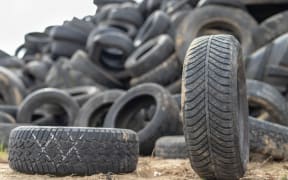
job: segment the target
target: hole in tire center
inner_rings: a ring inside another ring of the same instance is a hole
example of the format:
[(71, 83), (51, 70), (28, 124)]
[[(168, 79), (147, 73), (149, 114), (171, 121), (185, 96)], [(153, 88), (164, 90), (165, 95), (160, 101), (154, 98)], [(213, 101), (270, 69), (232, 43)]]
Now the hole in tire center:
[(126, 58), (123, 51), (119, 49), (115, 48), (104, 48), (101, 52), (101, 63), (106, 66), (113, 68), (120, 69), (124, 67), (125, 59)]
[(257, 119), (261, 120), (265, 120), (265, 121), (269, 120), (271, 116), (268, 110), (264, 107), (258, 103), (251, 100), (248, 100), (248, 106), (249, 112), (249, 116), (255, 117)]
[(201, 36), (210, 35), (224, 34), (228, 34), (233, 35), (241, 44), (242, 42), (241, 34), (238, 30), (238, 29), (231, 24), (226, 22), (220, 21), (214, 21), (216, 22), (209, 23), (202, 27), (199, 31), (197, 35), (197, 37)]
[(112, 103), (106, 103), (108, 104), (104, 104), (95, 110), (89, 118), (89, 123), (88, 121), (89, 127), (103, 127), (104, 121), (107, 114), (109, 110), (112, 105)]
[(154, 116), (156, 108), (156, 101), (153, 96), (147, 95), (142, 95), (132, 99), (128, 102), (121, 108), (116, 116), (115, 128), (120, 128), (129, 129), (133, 130), (137, 132), (144, 128), (152, 119)]

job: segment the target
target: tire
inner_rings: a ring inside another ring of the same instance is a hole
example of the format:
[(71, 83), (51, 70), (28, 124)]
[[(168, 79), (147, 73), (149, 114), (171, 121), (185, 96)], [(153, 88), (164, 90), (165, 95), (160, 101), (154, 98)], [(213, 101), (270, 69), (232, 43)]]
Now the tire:
[(87, 47), (89, 56), (94, 63), (96, 64), (100, 64), (108, 69), (116, 70), (121, 71), (119, 70), (124, 70), (124, 64), (126, 59), (131, 53), (134, 49), (132, 40), (126, 35), (124, 33), (114, 32), (107, 32), (102, 34), (96, 35), (93, 39), (89, 39), (87, 43)]
[(247, 91), (248, 101), (250, 116), (252, 116), (258, 119), (269, 121), (275, 123), (282, 125), (288, 126), (288, 117), (287, 106), (285, 98), (281, 95), (279, 91), (272, 86), (268, 84), (259, 81), (253, 80), (248, 80), (247, 83)]
[(205, 36), (195, 39), (191, 44), (186, 56), (184, 63), (182, 79), (182, 115), (184, 122), (184, 133), (189, 154), (191, 166), (200, 177), (206, 179), (240, 179), (244, 174), (249, 160), (248, 115), (248, 107), (246, 95), (246, 87), (244, 69), (240, 44), (232, 35), (213, 35), (211, 36)]
[(88, 37), (88, 35), (84, 33), (82, 33), (78, 31), (73, 28), (68, 27), (64, 26), (56, 26), (51, 29), (49, 34), (52, 39), (57, 40), (61, 40), (74, 42), (78, 44), (82, 44), (85, 45)]
[(130, 86), (134, 86), (147, 82), (158, 83), (156, 84), (165, 85), (163, 86), (170, 84), (179, 78), (180, 78), (181, 72), (181, 67), (180, 63), (177, 58), (175, 54), (172, 54), (167, 60), (163, 62), (159, 65), (139, 77), (131, 79), (130, 84)]
[(170, 20), (168, 15), (161, 11), (156, 11), (148, 17), (142, 26), (139, 30), (134, 40), (134, 46), (137, 47), (141, 46), (143, 44), (147, 41), (160, 35), (166, 33), (170, 26)]
[(23, 69), (23, 74), (29, 76), (27, 77), (31, 77), (33, 80), (37, 80), (42, 82), (46, 80), (45, 79), (52, 65), (52, 64), (44, 62), (45, 61), (32, 61), (25, 65), (25, 67)]
[(24, 64), (21, 60), (16, 57), (13, 57), (9, 56), (7, 57), (0, 57), (0, 66), (3, 67), (13, 69), (19, 69), (23, 68)]
[(129, 24), (131, 23), (117, 21), (113, 20), (109, 20), (102, 22), (98, 25), (102, 26), (106, 26), (112, 28), (114, 28), (123, 33), (127, 35), (132, 39), (134, 39), (138, 32), (138, 30), (135, 25)]
[(246, 67), (247, 77), (251, 79), (260, 80), (258, 81), (263, 81), (276, 87), (285, 87), (288, 85), (287, 76), (288, 78), (287, 64), (288, 66), (287, 59), (288, 38), (288, 34), (285, 34), (276, 39), (271, 43), (264, 47), (258, 50), (254, 53), (248, 58)]
[(95, 95), (88, 100), (82, 107), (79, 112), (79, 113), (75, 122), (75, 126), (86, 127), (103, 127), (104, 121), (105, 118), (109, 110), (115, 101), (124, 94), (124, 91), (118, 90), (109, 90), (96, 95)]
[(287, 160), (288, 158), (288, 149), (286, 145), (288, 144), (288, 129), (287, 127), (268, 122), (266, 121), (258, 120), (252, 117), (249, 117), (250, 135), (250, 152), (264, 155), (266, 157), (265, 159), (273, 157), (272, 158), (272, 159), (277, 160)]
[(5, 104), (10, 105), (19, 105), (22, 101), (24, 97), (26, 94), (26, 88), (25, 88), (23, 83), (14, 73), (7, 69), (3, 67), (0, 67), (0, 92), (3, 100)]
[(62, 109), (63, 108), (67, 115), (66, 125), (73, 125), (79, 111), (79, 107), (78, 105), (68, 94), (61, 90), (50, 88), (46, 88), (39, 90), (32, 93), (28, 95), (20, 105), (19, 108), (17, 115), (17, 122), (22, 123), (31, 123), (32, 117), (33, 112), (42, 105), (47, 104), (59, 105)]
[(172, 54), (174, 50), (173, 40), (167, 35), (160, 35), (160, 36), (153, 39), (147, 42), (133, 52), (128, 58), (125, 63), (125, 67), (128, 72), (134, 77), (137, 77), (147, 72), (153, 68), (154, 67), (160, 64), (166, 60)]
[(88, 35), (94, 28), (94, 24), (90, 22), (84, 21), (77, 18), (74, 18), (70, 21), (64, 22), (63, 26), (65, 26), (77, 29), (81, 32)]
[[(127, 93), (119, 98), (115, 102), (109, 110), (104, 121), (104, 127), (117, 128), (124, 128), (131, 129), (137, 132), (139, 137), (140, 149), (140, 153), (144, 155), (148, 155), (152, 153), (155, 143), (158, 138), (162, 136), (169, 135), (175, 135), (179, 134), (182, 130), (181, 124), (179, 118), (179, 110), (175, 101), (169, 93), (165, 89), (160, 86), (155, 84), (151, 84), (147, 83), (142, 85), (137, 86), (127, 91)], [(143, 109), (147, 110), (151, 108), (152, 106), (156, 107), (154, 112), (151, 118), (145, 121), (142, 119), (134, 119), (135, 115)]]
[(76, 101), (79, 105), (80, 107), (93, 96), (102, 92), (105, 88), (99, 85), (100, 86), (87, 86), (77, 87), (64, 90), (74, 99), (72, 100)]
[(118, 21), (123, 22), (129, 23), (135, 25), (136, 27), (140, 27), (143, 23), (144, 20), (143, 19), (142, 15), (133, 4), (131, 5), (123, 4), (125, 5), (120, 6), (119, 8), (115, 8), (111, 10), (109, 14), (107, 19), (114, 20)]
[(51, 40), (50, 39), (48, 35), (49, 34), (38, 32), (33, 32), (26, 34), (24, 38), (25, 40), (25, 47), (28, 49), (30, 49), (35, 52), (42, 52), (43, 48), (49, 44)]
[(179, 59), (184, 61), (186, 52), (192, 40), (199, 36), (205, 35), (216, 34), (230, 34), (235, 35), (242, 45), (243, 53), (244, 57), (250, 55), (255, 49), (252, 39), (252, 32), (257, 26), (256, 21), (246, 12), (240, 9), (226, 7), (215, 5), (208, 5), (201, 8), (197, 8), (188, 15), (186, 17), (183, 21), (178, 29), (176, 37), (176, 51)]
[(174, 94), (181, 93), (181, 89), (182, 81), (183, 80), (179, 79), (169, 85), (167, 86), (166, 87), (167, 90), (172, 94)]
[[(12, 130), (9, 141), (9, 147), (8, 151), (9, 155), (9, 166), (16, 171), (29, 174), (47, 174), (59, 176), (74, 175), (92, 175), (98, 173), (126, 173), (133, 172), (136, 168), (138, 157), (138, 139), (136, 133), (130, 130), (116, 129), (110, 129), (58, 127), (20, 127)], [(29, 147), (22, 144), (29, 144)], [(114, 149), (116, 145), (117, 150)]]
[(111, 4), (120, 4), (128, 2), (135, 3), (135, 1), (133, 0), (93, 0), (93, 3), (98, 6), (103, 6)]
[(16, 122), (16, 121), (12, 116), (7, 113), (3, 112), (0, 111), (0, 123), (4, 123), (15, 124)]
[(120, 82), (111, 75), (106, 71), (102, 68), (94, 64), (93, 63), (89, 58), (87, 54), (83, 51), (80, 51), (80, 50), (76, 52), (71, 59), (71, 64), (72, 68), (76, 70), (81, 72), (91, 78), (96, 82), (107, 87), (115, 88), (116, 87), (121, 87), (123, 86), (121, 82)]
[(271, 42), (278, 37), (288, 32), (288, 21), (287, 23), (288, 15), (288, 11), (284, 11), (284, 12), (274, 15), (262, 22), (259, 27), (254, 30), (253, 41), (254, 39), (255, 45), (258, 49), (259, 48)]
[(241, 9), (245, 11), (247, 10), (245, 6), (241, 0), (236, 0), (232, 1), (226, 0), (200, 0), (197, 5), (197, 8), (199, 8), (209, 5), (217, 5), (230, 7), (235, 8)]
[(162, 137), (157, 140), (155, 146), (155, 150), (154, 150), (156, 158), (157, 157), (159, 157), (167, 159), (184, 159), (190, 157), (188, 156), (188, 152), (187, 150), (184, 136), (165, 136), (167, 137)]
[(16, 118), (16, 117), (18, 110), (18, 106), (14, 105), (0, 105), (0, 112), (2, 112), (8, 114), (14, 118), (15, 120)]
[(54, 59), (57, 59), (59, 57), (66, 57), (70, 58), (77, 50), (84, 50), (85, 48), (86, 47), (80, 44), (67, 41), (63, 41), (55, 40), (51, 43), (51, 54)]
[(173, 15), (175, 13), (186, 10), (191, 10), (191, 7), (188, 3), (187, 5), (188, 0), (171, 0), (167, 1), (162, 1), (160, 9), (169, 15)]

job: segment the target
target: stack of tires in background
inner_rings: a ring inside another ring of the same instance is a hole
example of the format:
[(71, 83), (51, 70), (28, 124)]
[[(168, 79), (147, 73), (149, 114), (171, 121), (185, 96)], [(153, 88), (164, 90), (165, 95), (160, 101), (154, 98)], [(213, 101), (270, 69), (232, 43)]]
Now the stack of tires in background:
[[(95, 15), (90, 15), (81, 19), (75, 18), (60, 25), (47, 27), (44, 32), (33, 32), (25, 35), (25, 42), (16, 51), (15, 57), (0, 50), (0, 123), (0, 142), (7, 146), (9, 131), (18, 126), (28, 126), (17, 128), (11, 133), (10, 144), (10, 166), (18, 171), (29, 173), (65, 175), (73, 174), (88, 175), (100, 172), (127, 173), (135, 170), (139, 151), (141, 155), (150, 155), (155, 147), (155, 156), (167, 158), (191, 158), (192, 167), (202, 177), (232, 177), (238, 178), (244, 175), (247, 160), (248, 142), (240, 141), (241, 156), (233, 158), (238, 152), (234, 143), (238, 140), (231, 137), (236, 135), (247, 139), (250, 131), (250, 152), (272, 157), (279, 160), (287, 159), (288, 113), (287, 109), (288, 61), (288, 2), (279, 0), (267, 0), (263, 1), (251, 0), (236, 1), (220, 0), (146, 0), (137, 3), (132, 0), (94, 0), (97, 10)], [(247, 122), (236, 126), (232, 121), (224, 127), (220, 123), (239, 118), (232, 113), (247, 115), (245, 101), (248, 100), (250, 130)], [(218, 161), (235, 163), (228, 174), (219, 168), (217, 176), (212, 172)], [(213, 162), (202, 156), (208, 149), (212, 150), (211, 134), (219, 138), (214, 155), (210, 151)], [(217, 119), (221, 130), (209, 126), (209, 115)], [(245, 84), (244, 67), (246, 65), (247, 89), (247, 98)], [(71, 128), (62, 126), (95, 127), (100, 128)], [(207, 36), (216, 34), (229, 34), (235, 36)], [(234, 104), (236, 95), (241, 105)], [(211, 95), (216, 97), (211, 102), (207, 101)], [(183, 134), (183, 121), (186, 140), (186, 146)], [(243, 131), (232, 131), (241, 126)], [(21, 155), (28, 153), (32, 155), (27, 158)], [(231, 89), (234, 93), (232, 98), (229, 93)], [(32, 127), (28, 125), (54, 127)], [(207, 104), (213, 104), (212, 111)], [(28, 167), (21, 162), (32, 165)]]

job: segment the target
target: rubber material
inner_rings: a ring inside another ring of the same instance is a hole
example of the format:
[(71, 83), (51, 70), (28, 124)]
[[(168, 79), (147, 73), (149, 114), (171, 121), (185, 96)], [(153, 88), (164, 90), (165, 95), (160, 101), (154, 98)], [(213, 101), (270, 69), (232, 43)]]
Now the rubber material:
[(167, 159), (184, 159), (190, 157), (188, 156), (188, 152), (187, 150), (184, 136), (166, 136), (160, 138), (156, 141), (155, 148), (154, 152), (156, 157), (159, 157)]
[[(29, 174), (47, 174), (59, 176), (74, 175), (92, 175), (98, 173), (126, 173), (133, 172), (136, 168), (138, 157), (138, 139), (136, 133), (130, 130), (116, 129), (77, 128), (66, 127), (20, 127), (12, 130), (9, 141), (9, 147), (8, 151), (9, 155), (9, 166), (16, 171)], [(26, 144), (24, 147), (22, 143)]]
[(182, 79), (182, 115), (184, 123), (184, 133), (189, 154), (191, 166), (200, 177), (206, 179), (238, 179), (244, 176), (249, 159), (249, 143), (248, 108), (246, 92), (246, 84), (241, 49), (239, 42), (232, 35), (213, 35), (211, 36), (204, 36), (193, 40), (187, 52), (184, 63)]
[[(128, 90), (126, 94), (117, 99), (108, 112), (105, 119), (104, 123), (104, 127), (119, 128), (124, 128), (131, 129), (137, 132), (139, 137), (140, 149), (140, 153), (144, 155), (148, 155), (152, 153), (154, 144), (159, 137), (167, 135), (177, 135), (181, 134), (182, 130), (181, 124), (179, 118), (179, 110), (176, 102), (168, 92), (162, 87), (156, 84), (148, 83), (134, 87)], [(149, 109), (153, 107), (153, 105), (155, 110), (151, 113), (152, 117), (146, 120), (146, 121), (141, 118), (137, 119), (135, 118), (135, 114), (139, 113), (143, 109)]]
[(50, 88), (46, 88), (34, 92), (28, 95), (22, 103), (20, 104), (18, 113), (17, 114), (17, 122), (22, 123), (27, 123), (31, 122), (33, 112), (42, 105), (47, 104), (54, 104), (58, 105), (62, 108), (63, 108), (67, 115), (67, 120), (66, 124), (70, 126), (73, 125), (79, 111), (79, 107), (77, 103), (65, 92), (61, 90)]

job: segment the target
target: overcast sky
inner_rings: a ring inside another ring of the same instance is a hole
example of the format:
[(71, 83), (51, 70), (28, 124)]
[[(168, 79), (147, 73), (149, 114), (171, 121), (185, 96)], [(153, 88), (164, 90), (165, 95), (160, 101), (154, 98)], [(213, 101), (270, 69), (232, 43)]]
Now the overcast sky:
[(95, 14), (96, 7), (93, 3), (93, 0), (0, 0), (0, 20), (1, 24), (0, 28), (0, 49), (1, 49), (13, 55), (15, 50), (24, 40), (24, 35), (29, 32), (38, 31), (43, 31), (46, 26), (53, 25), (60, 25), (65, 20), (70, 20), (74, 17), (83, 17), (87, 15)]

